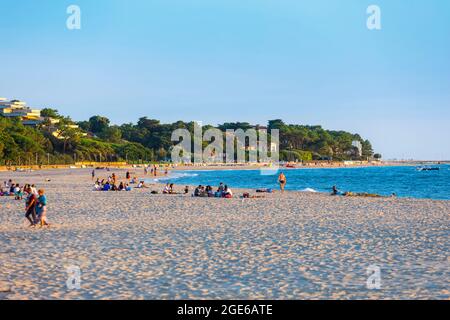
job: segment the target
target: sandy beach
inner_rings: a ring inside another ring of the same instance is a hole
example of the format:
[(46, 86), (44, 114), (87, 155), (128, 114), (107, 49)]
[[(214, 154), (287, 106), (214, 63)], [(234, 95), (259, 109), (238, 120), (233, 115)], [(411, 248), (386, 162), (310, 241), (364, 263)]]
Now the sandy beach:
[[(450, 262), (449, 247), (450, 225), (450, 201), (383, 198), (352, 198), (297, 192), (267, 194), (261, 199), (239, 199), (239, 195), (246, 191), (256, 196), (255, 190), (235, 190), (234, 199), (194, 198), (189, 195), (152, 195), (151, 190), (163, 190), (160, 184), (148, 189), (134, 189), (130, 192), (93, 192), (89, 169), (24, 172), (0, 172), (0, 183), (10, 178), (21, 184), (32, 183), (45, 189), (48, 196), (50, 229), (29, 228), (24, 217), (24, 202), (0, 196), (0, 299), (450, 299)], [(76, 266), (81, 270), (81, 288), (70, 290), (66, 284), (68, 277), (67, 268)], [(371, 265), (380, 267), (381, 289), (367, 289), (368, 269)], [(112, 172), (97, 170), (98, 176), (105, 177)], [(121, 179), (126, 170), (114, 170)]]

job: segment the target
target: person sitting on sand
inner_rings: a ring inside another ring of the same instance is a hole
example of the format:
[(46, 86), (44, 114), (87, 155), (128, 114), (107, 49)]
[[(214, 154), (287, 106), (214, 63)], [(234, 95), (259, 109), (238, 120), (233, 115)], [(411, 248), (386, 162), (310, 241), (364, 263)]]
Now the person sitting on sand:
[(108, 180), (103, 186), (102, 191), (109, 191), (111, 188), (111, 186)]
[(102, 190), (102, 186), (98, 183), (97, 182), (94, 184), (93, 191), (98, 191)]
[(30, 222), (30, 227), (35, 225), (36, 223), (36, 212), (37, 198), (37, 194), (33, 193), (31, 189), (31, 187), (30, 186), (27, 190), (28, 194), (26, 201), (25, 215), (26, 219)]
[(206, 187), (202, 185), (200, 189), (200, 195), (198, 196), (203, 197), (208, 197), (208, 195), (206, 191)]
[(333, 186), (332, 189), (332, 195), (339, 195), (339, 192), (336, 186)]
[(122, 183), (124, 182), (120, 182), (118, 189), (118, 191), (123, 191), (125, 188), (124, 184)]
[(233, 194), (230, 188), (229, 189), (227, 185), (225, 185), (223, 193), (223, 197), (226, 198), (232, 198)]
[(11, 189), (14, 185), (12, 179), (9, 179), (8, 182), (5, 183), (5, 188), (9, 190), (7, 191), (11, 190)]
[(49, 224), (47, 221), (47, 199), (45, 195), (45, 191), (42, 189), (38, 190), (37, 207), (36, 205), (37, 218), (40, 223), (41, 228), (45, 225), (45, 226), (49, 226)]
[(7, 195), (9, 193), (10, 187), (6, 181), (3, 184), (2, 188), (0, 190), (3, 194), (3, 195)]
[(195, 197), (200, 197), (201, 195), (201, 190), (202, 186), (200, 184), (199, 186), (195, 188), (193, 195)]
[(167, 183), (162, 192), (164, 193), (162, 194), (167, 194), (171, 193), (170, 190), (170, 188), (169, 183)]
[(14, 195), (14, 191), (16, 187), (16, 185), (15, 184), (11, 184), (9, 191), (9, 195), (12, 195), (10, 196)]
[(144, 181), (140, 181), (138, 185), (137, 184), (137, 188), (148, 188), (150, 187), (146, 185)]
[(214, 197), (214, 195), (213, 188), (209, 185), (208, 185), (205, 190), (206, 193), (208, 197)]
[(14, 192), (15, 200), (22, 200), (23, 196), (23, 191), (19, 184), (16, 184), (15, 189), (14, 187)]

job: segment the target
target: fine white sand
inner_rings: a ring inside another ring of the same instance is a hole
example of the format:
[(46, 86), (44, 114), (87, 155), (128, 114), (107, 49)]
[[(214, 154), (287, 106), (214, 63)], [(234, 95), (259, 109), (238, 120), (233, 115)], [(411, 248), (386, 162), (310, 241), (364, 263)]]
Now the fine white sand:
[[(182, 195), (152, 195), (149, 189), (126, 192), (93, 192), (89, 169), (55, 171), (0, 173), (0, 182), (10, 178), (22, 184), (33, 183), (46, 190), (49, 203), (48, 218), (52, 225), (49, 229), (29, 229), (24, 217), (24, 202), (0, 196), (0, 299), (435, 299), (449, 299), (450, 259), (449, 253), (450, 201), (402, 199), (349, 198), (293, 192), (266, 194), (264, 199), (238, 199), (194, 198)], [(381, 269), (381, 289), (369, 290), (366, 285), (367, 267), (377, 264)], [(66, 285), (67, 268), (76, 265), (81, 269), (81, 289), (69, 290)], [(123, 178), (124, 170), (115, 170), (116, 174)], [(97, 171), (98, 175), (107, 176), (107, 171)], [(240, 195), (244, 191), (232, 189)]]

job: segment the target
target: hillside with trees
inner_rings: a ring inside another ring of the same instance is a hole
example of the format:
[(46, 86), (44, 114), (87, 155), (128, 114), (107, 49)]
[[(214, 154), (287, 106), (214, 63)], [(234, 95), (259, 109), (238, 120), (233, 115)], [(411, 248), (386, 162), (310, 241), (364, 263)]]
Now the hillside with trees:
[[(193, 133), (195, 123), (179, 121), (169, 124), (163, 124), (158, 120), (142, 117), (135, 123), (128, 123), (120, 125), (112, 125), (108, 118), (96, 115), (85, 121), (75, 122), (71, 118), (60, 115), (56, 109), (43, 109), (41, 115), (47, 119), (40, 125), (36, 127), (24, 126), (19, 119), (0, 117), (0, 165), (14, 164), (18, 165), (35, 164), (68, 164), (77, 161), (123, 161), (136, 162), (169, 161), (171, 148), (174, 144), (171, 140), (171, 134), (175, 129), (184, 128)], [(295, 125), (284, 123), (281, 119), (268, 121), (266, 129), (278, 129), (280, 134), (280, 160), (289, 161), (332, 160), (365, 160), (374, 156), (370, 142), (358, 135), (343, 131), (334, 131), (326, 130), (319, 126)], [(241, 129), (259, 128), (247, 122), (237, 122), (235, 123), (225, 123), (217, 126), (221, 131)], [(362, 146), (362, 156), (358, 155), (358, 150), (352, 145), (353, 141), (359, 141)], [(51, 119), (57, 119), (57, 123), (52, 123)], [(202, 129), (214, 128), (208, 125)], [(204, 146), (209, 144), (205, 141)]]

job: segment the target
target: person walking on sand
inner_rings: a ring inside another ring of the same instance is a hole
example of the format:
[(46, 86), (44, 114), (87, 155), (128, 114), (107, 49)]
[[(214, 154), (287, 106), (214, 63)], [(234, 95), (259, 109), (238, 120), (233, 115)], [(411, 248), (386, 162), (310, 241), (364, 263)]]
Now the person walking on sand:
[(283, 172), (281, 172), (278, 178), (278, 181), (280, 185), (280, 188), (281, 192), (284, 192), (285, 186), (287, 181), (286, 177)]
[(39, 189), (38, 191), (37, 206), (36, 208), (38, 220), (40, 223), (41, 228), (45, 225), (45, 226), (49, 226), (49, 224), (46, 217), (47, 213), (47, 199), (45, 195), (45, 191), (43, 189)]
[(25, 216), (26, 218), (30, 223), (30, 227), (35, 226), (36, 222), (36, 210), (37, 198), (36, 194), (32, 190), (30, 186), (27, 190), (28, 196), (26, 200), (26, 212)]
[(95, 176), (95, 169), (93, 169), (91, 173), (92, 178), (92, 182), (94, 180)]

